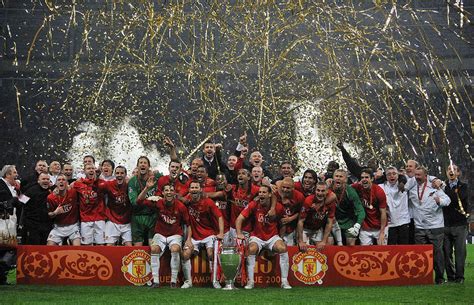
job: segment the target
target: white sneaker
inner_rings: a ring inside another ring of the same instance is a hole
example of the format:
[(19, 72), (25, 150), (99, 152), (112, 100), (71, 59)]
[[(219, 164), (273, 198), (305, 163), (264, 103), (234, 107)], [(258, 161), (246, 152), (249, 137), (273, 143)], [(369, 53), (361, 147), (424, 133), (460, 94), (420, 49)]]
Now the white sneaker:
[(244, 288), (247, 289), (253, 289), (254, 287), (254, 281), (248, 281), (248, 282)]
[(289, 284), (288, 280), (282, 280), (281, 284), (281, 288), (286, 289), (292, 289), (292, 288)]
[(192, 282), (190, 280), (186, 280), (181, 287), (183, 289), (191, 288), (192, 286)]
[(221, 289), (222, 288), (219, 282), (218, 281), (214, 281), (213, 283), (213, 287), (216, 289)]

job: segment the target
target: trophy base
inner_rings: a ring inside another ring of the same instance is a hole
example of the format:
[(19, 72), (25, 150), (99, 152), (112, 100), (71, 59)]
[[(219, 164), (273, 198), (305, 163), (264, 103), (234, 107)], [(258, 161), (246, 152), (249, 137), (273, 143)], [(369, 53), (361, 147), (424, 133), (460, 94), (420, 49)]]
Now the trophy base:
[(226, 283), (225, 287), (222, 288), (222, 290), (236, 290), (239, 289), (234, 286), (234, 281), (232, 280), (227, 280)]

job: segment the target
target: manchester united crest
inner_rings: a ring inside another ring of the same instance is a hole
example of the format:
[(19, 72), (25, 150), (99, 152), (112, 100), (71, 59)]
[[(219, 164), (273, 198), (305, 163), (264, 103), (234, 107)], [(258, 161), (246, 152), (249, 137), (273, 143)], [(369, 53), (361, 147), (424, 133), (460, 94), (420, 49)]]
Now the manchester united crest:
[(304, 283), (308, 285), (312, 285), (316, 283), (320, 285), (324, 282), (322, 280), (325, 275), (328, 268), (327, 263), (327, 257), (319, 252), (312, 248), (310, 248), (305, 252), (300, 252), (296, 254), (292, 257), (293, 263), (291, 268), (294, 274), (295, 278)]
[(144, 250), (135, 250), (126, 256), (122, 258), (122, 264), (121, 271), (123, 272), (125, 279), (134, 285), (139, 286), (144, 285), (152, 280), (152, 276), (150, 263), (151, 259), (150, 255)]

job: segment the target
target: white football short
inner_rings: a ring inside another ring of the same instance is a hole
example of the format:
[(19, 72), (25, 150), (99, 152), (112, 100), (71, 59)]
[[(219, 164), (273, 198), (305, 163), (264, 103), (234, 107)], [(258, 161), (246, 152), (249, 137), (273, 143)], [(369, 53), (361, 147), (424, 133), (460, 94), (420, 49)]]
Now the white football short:
[(252, 243), (256, 243), (258, 247), (258, 252), (259, 252), (263, 249), (267, 249), (271, 251), (273, 251), (273, 247), (277, 241), (281, 240), (283, 241), (281, 237), (277, 235), (275, 235), (269, 239), (265, 241), (259, 238), (254, 236), (250, 237), (249, 244), (249, 245)]
[(200, 247), (205, 246), (206, 249), (215, 247), (214, 246), (214, 241), (216, 238), (216, 236), (215, 235), (211, 235), (202, 240), (197, 240), (191, 239), (194, 247), (194, 251), (197, 252), (199, 252)]
[(285, 233), (284, 237), (283, 235), (283, 240), (287, 246), (295, 246), (295, 231), (294, 231), (290, 233)]
[(59, 226), (55, 224), (49, 235), (47, 240), (55, 243), (59, 245), (62, 245), (63, 241), (63, 239), (67, 238), (71, 241), (81, 238), (80, 231), (79, 223), (75, 223), (75, 224), (63, 226)]
[(117, 242), (121, 237), (122, 243), (133, 241), (132, 240), (131, 227), (131, 223), (125, 224), (117, 224), (111, 221), (107, 221), (105, 227), (105, 242), (108, 244), (113, 244)]
[(98, 244), (105, 244), (105, 223), (104, 219), (99, 221), (81, 222), (81, 243), (85, 245)]
[[(237, 234), (236, 229), (231, 227), (229, 231), (225, 234), (229, 233), (228, 234), (227, 240), (225, 236), (224, 239), (224, 245), (230, 244), (231, 245), (235, 245), (237, 237)], [(242, 231), (242, 233), (247, 241), (247, 243), (250, 237), (250, 233), (246, 231)]]
[[(380, 232), (380, 229), (376, 230), (367, 230), (361, 229), (359, 233), (359, 238), (361, 246), (362, 245), (373, 245), (374, 243), (374, 239), (377, 243), (378, 241), (379, 236)], [(388, 231), (388, 227), (385, 227), (384, 241), (383, 245), (387, 245)]]
[(319, 242), (322, 241), (323, 235), (323, 230), (322, 228), (318, 230), (309, 230), (305, 229), (304, 228), (302, 237), (304, 242), (309, 244), (314, 245)]
[(151, 246), (159, 246), (162, 252), (164, 252), (167, 246), (170, 247), (175, 244), (181, 247), (182, 241), (183, 239), (181, 235), (174, 235), (166, 237), (160, 234), (156, 233), (155, 234), (151, 242)]

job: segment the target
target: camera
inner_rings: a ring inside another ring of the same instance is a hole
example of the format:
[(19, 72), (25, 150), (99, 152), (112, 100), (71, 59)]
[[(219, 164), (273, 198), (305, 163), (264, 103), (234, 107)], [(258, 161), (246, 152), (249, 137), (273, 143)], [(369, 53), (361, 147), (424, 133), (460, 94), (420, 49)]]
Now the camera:
[(15, 198), (11, 198), (11, 199), (3, 201), (0, 201), (0, 214), (13, 214), (13, 210), (15, 201), (19, 199)]

